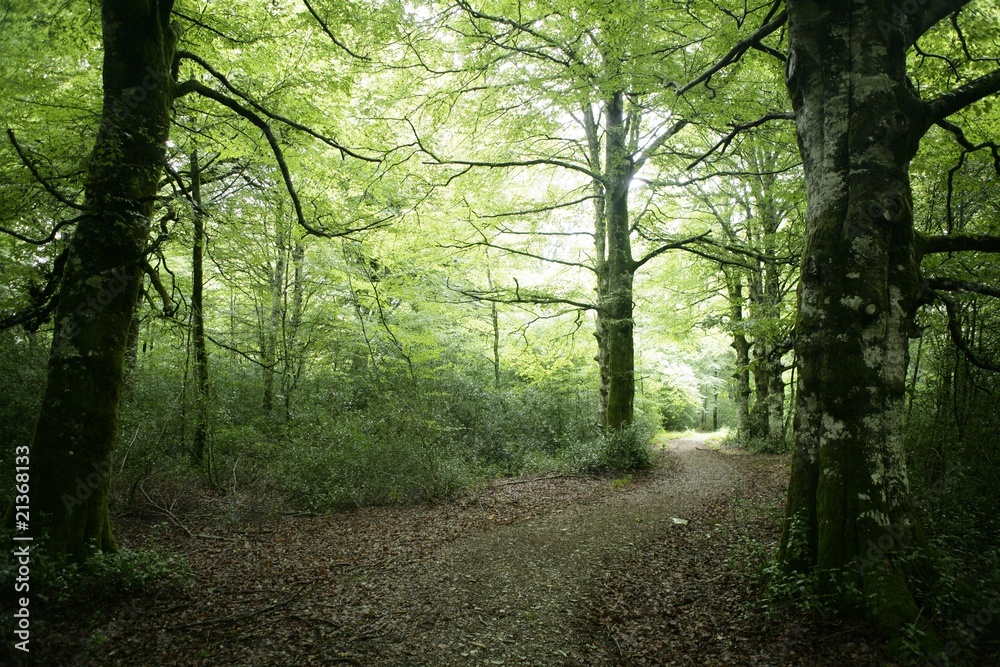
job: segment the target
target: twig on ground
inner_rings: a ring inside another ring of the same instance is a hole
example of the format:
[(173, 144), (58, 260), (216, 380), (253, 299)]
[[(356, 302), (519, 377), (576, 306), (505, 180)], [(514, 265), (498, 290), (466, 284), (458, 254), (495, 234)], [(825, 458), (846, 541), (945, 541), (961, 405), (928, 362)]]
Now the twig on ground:
[(179, 630), (210, 625), (240, 621), (245, 620), (280, 609), (287, 606), (291, 603), (316, 582), (319, 578), (317, 577), (304, 584), (294, 592), (283, 600), (257, 610), (240, 614), (235, 614), (230, 616), (213, 618), (170, 626), (165, 629), (169, 630)]
[(294, 614), (289, 616), (289, 618), (300, 621), (310, 623), (323, 624), (339, 628), (341, 625), (333, 621), (319, 617)]
[(528, 479), (510, 481), (496, 484), (496, 486), (507, 486), (523, 484), (539, 481), (554, 479), (566, 478), (589, 479), (589, 475), (571, 474), (560, 474)]
[(150, 504), (155, 509), (162, 515), (167, 517), (183, 530), (189, 537), (194, 538), (195, 536), (189, 528), (165, 505), (159, 505), (154, 501), (151, 498), (142, 486), (140, 484), (139, 489)]

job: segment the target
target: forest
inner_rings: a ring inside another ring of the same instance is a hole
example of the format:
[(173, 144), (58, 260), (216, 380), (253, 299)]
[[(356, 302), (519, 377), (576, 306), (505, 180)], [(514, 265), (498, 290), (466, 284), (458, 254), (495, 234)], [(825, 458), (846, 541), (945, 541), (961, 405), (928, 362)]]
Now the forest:
[(238, 3), (203, 0), (0, 0), (0, 497), (4, 500), (0, 568), (0, 660), (11, 665), (1000, 665), (1000, 332), (1000, 7), (992, 0), (279, 0)]

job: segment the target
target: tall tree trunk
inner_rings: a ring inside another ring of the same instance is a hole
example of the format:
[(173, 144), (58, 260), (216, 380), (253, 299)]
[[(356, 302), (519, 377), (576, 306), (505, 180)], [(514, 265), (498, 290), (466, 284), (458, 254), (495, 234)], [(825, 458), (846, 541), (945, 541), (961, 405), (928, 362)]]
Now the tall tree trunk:
[[(494, 388), (499, 390), (501, 383), (500, 335), (498, 309), (495, 301), (490, 301), (490, 308), (491, 334), (492, 361), (494, 380)], [(487, 285), (491, 292), (494, 287), (490, 265), (488, 249), (485, 253)]]
[(751, 393), (749, 364), (750, 366), (750, 345), (744, 332), (743, 301), (742, 283), (739, 275), (727, 275), (728, 293), (730, 304), (730, 316), (733, 333), (733, 341), (731, 345), (736, 353), (736, 364), (734, 396), (737, 416), (737, 430), (740, 438), (746, 438), (750, 419), (750, 399)]
[(204, 318), (204, 301), (203, 294), (204, 282), (203, 257), (206, 240), (204, 227), (205, 217), (202, 200), (201, 185), (201, 174), (196, 150), (191, 156), (190, 162), (192, 199), (194, 203), (194, 234), (192, 250), (192, 284), (191, 307), (192, 342), (194, 350), (195, 366), (196, 408), (193, 453), (194, 462), (199, 465), (208, 464), (211, 474), (211, 456), (208, 447), (208, 421), (209, 375)]
[(765, 343), (758, 333), (758, 339), (754, 341), (751, 350), (752, 362), (753, 396), (754, 400), (751, 407), (747, 433), (748, 439), (759, 440), (765, 438), (767, 433), (769, 394), (770, 389), (767, 352)]
[(262, 353), (264, 363), (263, 372), (263, 400), (262, 405), (264, 413), (269, 415), (273, 412), (274, 397), (275, 373), (278, 357), (278, 342), (284, 311), (285, 282), (286, 278), (286, 248), (284, 231), (276, 226), (277, 241), (275, 245), (276, 251), (276, 260), (270, 283), (270, 305), (264, 327)]
[(758, 261), (753, 271), (749, 273), (750, 303), (750, 313), (754, 324), (755, 334), (751, 352), (752, 359), (753, 401), (751, 408), (746, 437), (752, 440), (766, 439), (768, 423), (769, 390), (770, 392), (767, 323), (768, 316), (765, 302), (764, 281), (764, 270), (762, 263)]
[[(608, 315), (604, 307), (607, 300), (608, 288), (606, 195), (604, 183), (599, 179), (595, 178), (592, 185), (594, 196), (594, 269), (596, 276), (596, 299), (595, 330), (594, 335), (598, 344), (598, 351), (594, 358), (598, 365), (599, 373), (598, 424), (603, 430), (608, 428), (608, 398), (610, 386), (610, 367)], [(602, 174), (602, 159), (600, 134), (591, 105), (588, 103), (583, 106), (584, 127), (588, 145), (588, 165), (594, 174)]]
[(918, 294), (919, 270), (915, 247), (908, 165), (916, 151), (920, 133), (910, 129), (926, 124), (925, 112), (907, 85), (903, 44), (880, 26), (893, 25), (889, 2), (833, 2), (821, 9), (811, 0), (788, 0), (790, 52), (786, 73), (797, 121), (798, 138), (806, 175), (808, 205), (796, 327), (799, 379), (795, 425), (795, 451), (780, 557), (787, 568), (798, 571), (839, 572), (855, 583), (862, 596), (855, 600), (829, 576), (823, 576), (825, 590), (848, 607), (862, 607), (881, 630), (891, 635), (919, 616), (910, 585), (911, 566), (898, 557), (901, 549), (922, 543), (913, 517), (903, 454), (904, 393), (908, 346)]
[(141, 283), (137, 292), (136, 304), (130, 322), (126, 340), (126, 348), (124, 366), (124, 381), (125, 385), (123, 389), (126, 393), (130, 393), (132, 388), (134, 377), (138, 364), (138, 353), (139, 341), (141, 330), (141, 319), (138, 306), (142, 299), (142, 288)]
[(607, 404), (607, 430), (614, 431), (627, 427), (633, 422), (635, 385), (634, 379), (633, 300), (633, 281), (636, 268), (631, 252), (628, 200), (629, 187), (632, 176), (632, 161), (628, 149), (624, 117), (624, 94), (616, 93), (605, 103), (606, 125), (605, 154), (605, 193), (607, 233), (607, 292), (600, 306), (605, 314), (609, 378)]
[(297, 237), (292, 250), (291, 259), (293, 267), (292, 278), (292, 300), (288, 331), (285, 340), (285, 357), (287, 361), (283, 369), (282, 382), (285, 410), (285, 422), (290, 421), (292, 416), (292, 397), (299, 380), (304, 363), (305, 350), (299, 347), (299, 337), (305, 303), (304, 296), (304, 287), (305, 269), (304, 265), (305, 249), (302, 239)]
[(783, 377), (783, 369), (780, 352), (772, 348), (769, 362), (767, 408), (768, 423), (767, 433), (768, 441), (771, 451), (780, 451), (784, 449), (785, 441), (784, 409), (785, 391), (785, 383)]
[(782, 219), (769, 196), (774, 180), (774, 175), (762, 175), (761, 218), (764, 235), (763, 240), (763, 260), (762, 264), (763, 278), (762, 309), (767, 321), (765, 331), (767, 332), (765, 349), (766, 355), (765, 371), (767, 386), (767, 436), (769, 445), (772, 451), (778, 451), (784, 447), (784, 411), (785, 389), (783, 378), (783, 371), (779, 323), (781, 298), (780, 273), (776, 255), (776, 235)]
[(88, 210), (78, 222), (69, 246), (69, 258), (62, 278), (45, 393), (31, 451), (31, 529), (35, 537), (49, 535), (42, 548), (51, 554), (83, 559), (94, 549), (115, 550), (107, 509), (112, 458), (115, 445), (129, 327), (135, 307), (150, 223), (165, 156), (173, 85), (171, 73), (175, 41), (169, 26), (172, 1), (105, 0), (101, 3), (104, 51), (102, 120), (88, 167), (85, 202)]

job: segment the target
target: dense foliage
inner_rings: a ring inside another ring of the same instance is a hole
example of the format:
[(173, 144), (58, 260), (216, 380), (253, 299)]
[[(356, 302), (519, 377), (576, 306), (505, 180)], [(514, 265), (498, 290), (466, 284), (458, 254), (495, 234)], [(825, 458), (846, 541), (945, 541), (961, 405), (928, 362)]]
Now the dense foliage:
[[(748, 33), (775, 17), (777, 6), (751, 9), (740, 3), (591, 2), (284, 2), (238, 5), (177, 0), (172, 17), (178, 35), (172, 125), (128, 340), (110, 493), (113, 514), (209, 494), (264, 511), (317, 511), (445, 498), (487, 479), (544, 471), (591, 473), (649, 468), (658, 430), (731, 429), (731, 444), (783, 455), (791, 448), (796, 386), (796, 300), (807, 214), (805, 182), (784, 88), (787, 35), (769, 31), (728, 66), (699, 77)], [(0, 10), (0, 118), (8, 134), (0, 144), (0, 430), (0, 490), (11, 496), (15, 447), (31, 445), (39, 418), (67, 248), (84, 204), (102, 112), (99, 9), (93, 5), (5, 3)], [(940, 558), (940, 580), (923, 583), (936, 622), (981, 604), (974, 591), (1000, 586), (1000, 496), (997, 352), (1000, 317), (996, 248), (987, 245), (966, 253), (927, 251), (923, 266), (929, 292), (908, 354), (905, 449), (915, 507)], [(933, 130), (911, 166), (914, 227), (919, 236), (995, 237), (1000, 233), (996, 186), (1000, 108), (986, 95)], [(959, 17), (928, 32), (909, 58), (915, 90), (946, 90), (995, 71), (999, 14), (986, 2), (973, 2)], [(635, 393), (614, 429), (607, 426), (608, 387), (621, 380), (614, 357), (632, 346), (627, 378)], [(617, 349), (604, 337), (628, 335)]]

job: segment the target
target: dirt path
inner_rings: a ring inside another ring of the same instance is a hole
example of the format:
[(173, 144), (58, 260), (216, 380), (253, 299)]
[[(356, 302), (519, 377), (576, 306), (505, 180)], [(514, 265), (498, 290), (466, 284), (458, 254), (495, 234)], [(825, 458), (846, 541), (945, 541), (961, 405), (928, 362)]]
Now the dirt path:
[(620, 491), (600, 503), (570, 505), (534, 519), (463, 537), (444, 546), (428, 561), (400, 573), (400, 580), (385, 582), (386, 601), (403, 614), (396, 632), (388, 633), (378, 651), (387, 664), (410, 665), (582, 664), (584, 646), (595, 638), (581, 636), (579, 619), (586, 613), (580, 604), (605, 575), (604, 564), (630, 551), (639, 550), (653, 535), (662, 534), (665, 527), (683, 531), (696, 509), (732, 490), (733, 470), (725, 456), (705, 447), (706, 435), (670, 442), (667, 464), (659, 466), (651, 479)]
[(766, 513), (777, 513), (787, 474), (787, 462), (714, 449), (700, 436), (671, 442), (656, 470), (633, 480), (564, 476), (498, 482), (456, 501), (403, 507), (380, 507), (324, 516), (262, 515), (251, 523), (232, 506), (176, 508), (184, 528), (154, 516), (124, 518), (118, 535), (128, 547), (149, 546), (184, 557), (194, 574), (184, 585), (124, 595), (109, 590), (77, 602), (78, 608), (33, 611), (34, 638), (30, 662), (17, 655), (6, 664), (167, 666), (255, 666), (358, 665), (378, 667), (665, 665), (768, 665), (821, 667), (888, 664), (870, 635), (758, 609), (761, 595), (742, 578), (772, 554), (778, 523)]

